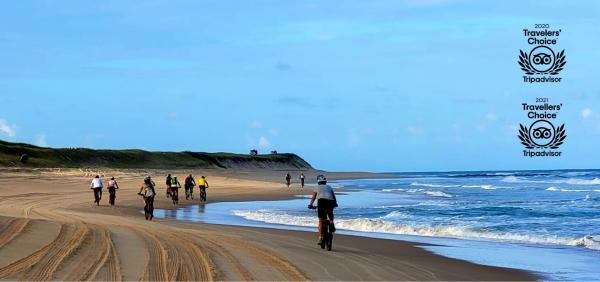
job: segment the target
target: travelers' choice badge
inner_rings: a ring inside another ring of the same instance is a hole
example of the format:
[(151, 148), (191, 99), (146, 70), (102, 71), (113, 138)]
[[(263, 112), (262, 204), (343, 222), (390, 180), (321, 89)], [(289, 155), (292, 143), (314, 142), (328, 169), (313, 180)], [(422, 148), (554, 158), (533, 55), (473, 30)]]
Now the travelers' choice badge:
[(557, 117), (559, 112), (562, 108), (562, 104), (552, 105), (547, 103), (548, 98), (538, 98), (537, 101), (547, 101), (543, 104), (530, 105), (526, 103), (522, 103), (523, 110), (527, 112), (527, 116), (530, 120), (530, 123), (519, 125), (519, 130), (518, 137), (522, 145), (527, 149), (523, 151), (523, 155), (527, 157), (554, 157), (561, 156), (561, 152), (557, 150), (564, 142), (567, 137), (564, 124), (556, 126), (553, 122)]
[(545, 24), (535, 24), (535, 30), (523, 29), (524, 34), (530, 47), (528, 50), (520, 50), (519, 59), (518, 64), (525, 73), (523, 77), (523, 82), (528, 83), (543, 83), (552, 82), (556, 83), (561, 81), (562, 77), (557, 76), (564, 68), (566, 64), (566, 59), (565, 50), (559, 51), (555, 48), (562, 29), (554, 30), (549, 30), (549, 25)]

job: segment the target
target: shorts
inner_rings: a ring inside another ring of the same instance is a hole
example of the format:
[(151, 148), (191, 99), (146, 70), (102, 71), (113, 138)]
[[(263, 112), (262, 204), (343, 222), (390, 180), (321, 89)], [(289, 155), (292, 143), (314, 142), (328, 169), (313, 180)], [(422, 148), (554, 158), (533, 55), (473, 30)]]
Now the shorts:
[(317, 208), (318, 218), (321, 219), (325, 219), (330, 218), (328, 219), (333, 220), (333, 210), (335, 206), (335, 202), (334, 200), (326, 199), (318, 199), (317, 204)]

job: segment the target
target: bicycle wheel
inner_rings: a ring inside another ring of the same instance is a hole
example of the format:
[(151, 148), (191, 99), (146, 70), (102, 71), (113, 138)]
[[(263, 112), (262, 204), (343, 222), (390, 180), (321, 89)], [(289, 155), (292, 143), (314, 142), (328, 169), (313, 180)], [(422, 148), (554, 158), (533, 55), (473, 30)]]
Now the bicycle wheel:
[(150, 215), (149, 211), (149, 207), (147, 203), (144, 208), (145, 215), (145, 219), (148, 220)]
[(320, 249), (325, 249), (326, 246), (328, 241), (329, 241), (328, 233), (327, 229), (327, 225), (326, 225), (322, 227), (326, 229), (324, 230), (323, 231), (323, 235), (320, 246), (322, 248)]
[(328, 230), (328, 239), (326, 243), (327, 247), (327, 250), (330, 251), (332, 250), (332, 246), (333, 234), (330, 229), (329, 227)]

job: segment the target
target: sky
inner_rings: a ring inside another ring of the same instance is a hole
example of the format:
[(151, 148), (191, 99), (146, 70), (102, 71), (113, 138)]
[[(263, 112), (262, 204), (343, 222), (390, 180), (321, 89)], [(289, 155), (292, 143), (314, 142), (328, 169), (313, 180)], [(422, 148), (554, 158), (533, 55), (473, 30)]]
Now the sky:
[[(453, 0), (309, 1), (1, 1), (0, 6), (0, 139), (54, 147), (131, 148), (159, 151), (247, 152), (251, 149), (297, 153), (315, 167), (332, 171), (427, 171), (600, 168), (600, 70), (600, 1), (475, 1)], [(520, 104), (534, 103), (536, 97), (549, 98), (551, 104), (564, 103), (557, 122), (566, 124), (567, 138), (559, 158), (524, 158), (517, 136), (518, 124), (528, 122)], [(565, 49), (567, 62), (561, 84), (525, 84), (517, 62), (519, 50), (528, 48), (522, 29), (533, 28), (534, 24), (549, 24), (551, 29), (562, 29), (557, 49)]]

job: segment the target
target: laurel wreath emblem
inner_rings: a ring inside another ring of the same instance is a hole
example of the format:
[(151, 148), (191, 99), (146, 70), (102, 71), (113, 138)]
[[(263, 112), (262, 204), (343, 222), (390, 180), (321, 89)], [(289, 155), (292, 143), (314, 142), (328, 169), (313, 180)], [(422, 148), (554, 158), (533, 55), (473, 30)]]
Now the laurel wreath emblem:
[(566, 63), (566, 58), (565, 53), (564, 55), (565, 50), (563, 50), (556, 55), (555, 61), (552, 67), (545, 71), (540, 71), (536, 70), (531, 66), (528, 54), (522, 50), (520, 50), (519, 62), (518, 62), (524, 72), (529, 75), (538, 74), (545, 74), (547, 73), (551, 75), (555, 75), (559, 73), (564, 67)]
[(556, 149), (563, 144), (566, 137), (566, 132), (564, 128), (565, 124), (563, 124), (556, 129), (555, 135), (553, 139), (549, 144), (542, 146), (538, 145), (531, 140), (529, 133), (529, 129), (520, 123), (519, 137), (521, 142), (527, 149), (544, 148)]

